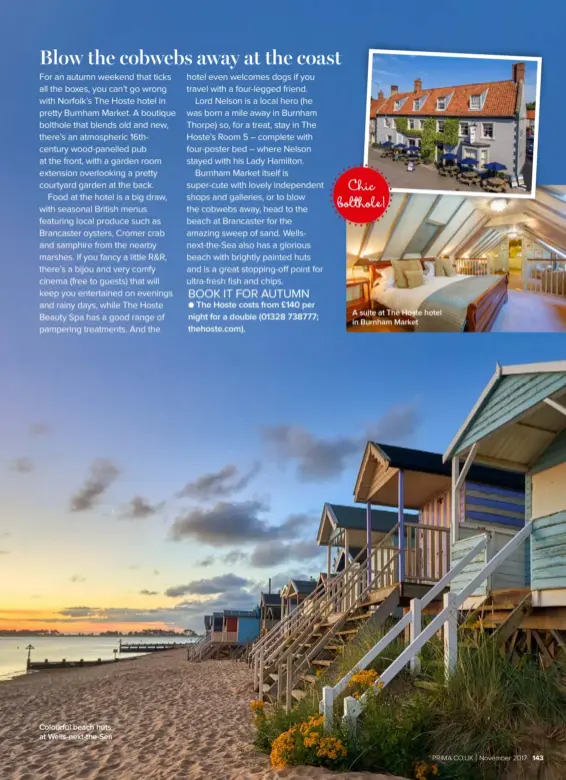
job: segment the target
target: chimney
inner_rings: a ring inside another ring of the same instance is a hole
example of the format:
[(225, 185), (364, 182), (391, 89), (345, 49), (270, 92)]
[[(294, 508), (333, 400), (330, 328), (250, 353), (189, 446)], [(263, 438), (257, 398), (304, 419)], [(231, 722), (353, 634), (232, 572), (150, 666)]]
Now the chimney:
[(517, 83), (520, 82), (524, 82), (525, 78), (525, 62), (520, 62), (518, 63), (514, 63), (512, 67), (513, 81)]
[(383, 100), (384, 98), (384, 94), (382, 90), (381, 89), (378, 93), (378, 98), (379, 100)]
[(271, 594), (271, 585), (272, 581), (271, 578), (269, 578), (268, 591), (269, 594)]
[(414, 84), (414, 92), (416, 93), (421, 91), (422, 89), (422, 83), (421, 79), (415, 79)]
[(398, 91), (398, 86), (396, 85), (391, 85), (391, 95), (393, 95), (397, 93)]

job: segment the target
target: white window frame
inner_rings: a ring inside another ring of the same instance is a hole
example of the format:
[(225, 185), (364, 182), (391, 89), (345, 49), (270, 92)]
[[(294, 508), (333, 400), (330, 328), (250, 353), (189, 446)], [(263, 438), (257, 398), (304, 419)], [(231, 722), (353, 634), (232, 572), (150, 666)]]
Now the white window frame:
[(412, 118), (409, 118), (408, 121), (408, 129), (412, 130), (416, 129), (416, 120)]
[[(437, 119), (436, 122), (436, 132), (439, 133), (444, 132), (444, 119)], [(440, 125), (442, 122), (442, 128), (441, 130)]]
[[(480, 138), (484, 140), (495, 140), (495, 122), (481, 122), (481, 131)], [(492, 135), (485, 135), (484, 128), (487, 125), (491, 125), (492, 131)]]
[(390, 128), (391, 126), (391, 121), (390, 117), (384, 117), (384, 127), (386, 128)]
[[(465, 137), (469, 136), (470, 132), (470, 128), (471, 122), (467, 121), (460, 121), (459, 124), (459, 137)], [(467, 125), (467, 132), (463, 132), (462, 130), (462, 126), (463, 124)]]
[[(471, 95), (469, 101), (469, 109), (472, 111), (480, 111), (482, 108), (482, 98), (481, 94), (479, 95)], [(472, 102), (474, 98), (477, 98), (479, 102), (477, 106), (474, 106)]]
[(421, 104), (421, 99), (415, 99), (417, 100), (413, 100), (413, 110), (417, 111), (420, 110)]
[[(445, 111), (447, 107), (447, 100), (446, 96), (441, 98), (437, 98), (436, 103), (436, 110), (439, 111)], [(440, 104), (442, 101), (443, 105), (441, 107)]]
[(399, 111), (401, 107), (401, 100), (398, 100), (394, 101), (394, 111)]
[(467, 157), (472, 157), (476, 159), (478, 163), (480, 162), (479, 151), (474, 147), (462, 147), (462, 158), (464, 159)]

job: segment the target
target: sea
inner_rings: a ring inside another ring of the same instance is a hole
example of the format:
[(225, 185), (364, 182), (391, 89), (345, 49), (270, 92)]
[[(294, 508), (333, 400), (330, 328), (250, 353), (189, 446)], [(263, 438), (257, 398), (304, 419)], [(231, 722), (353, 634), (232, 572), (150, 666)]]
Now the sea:
[[(27, 646), (32, 644), (31, 659), (38, 661), (48, 660), (57, 661), (64, 659), (70, 661), (83, 660), (114, 659), (114, 650), (118, 650), (120, 638), (125, 643), (145, 644), (160, 643), (176, 643), (190, 644), (196, 640), (190, 637), (155, 637), (61, 636), (36, 636), (4, 637), (0, 636), (0, 682), (26, 673)], [(118, 657), (131, 658), (145, 653), (132, 654), (128, 653)]]

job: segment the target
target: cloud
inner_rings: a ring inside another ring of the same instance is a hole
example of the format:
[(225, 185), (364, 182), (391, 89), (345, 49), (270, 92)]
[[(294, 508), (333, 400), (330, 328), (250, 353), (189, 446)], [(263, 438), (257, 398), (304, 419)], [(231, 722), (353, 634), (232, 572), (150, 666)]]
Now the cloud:
[(80, 606), (76, 607), (69, 607), (64, 609), (59, 612), (59, 614), (66, 617), (77, 618), (91, 617), (97, 615), (99, 610), (96, 608), (85, 606)]
[(319, 572), (317, 571), (310, 574), (302, 572), (299, 573), (295, 572), (290, 573), (288, 572), (281, 572), (276, 574), (271, 577), (272, 590), (276, 591), (284, 587), (291, 579), (300, 580), (309, 580), (313, 575), (317, 580)]
[(322, 549), (314, 542), (300, 540), (287, 543), (262, 543), (256, 546), (250, 556), (250, 564), (255, 567), (267, 567), (276, 566), (282, 563), (290, 561), (312, 561), (318, 558), (322, 558)]
[(159, 570), (155, 569), (153, 571), (153, 575), (156, 576), (158, 576), (160, 574)]
[(159, 595), (159, 592), (146, 589), (142, 589), (139, 593), (142, 595), (152, 596)]
[(80, 575), (74, 575), (70, 577), (70, 581), (74, 583), (85, 582), (86, 580), (85, 578)]
[(169, 588), (165, 591), (165, 595), (173, 598), (183, 596), (188, 594), (197, 595), (213, 595), (227, 592), (243, 588), (252, 584), (251, 581), (230, 573), (207, 579), (202, 579), (193, 581), (185, 585), (176, 586)]
[(31, 436), (41, 436), (51, 432), (51, 427), (48, 423), (42, 422), (37, 422), (29, 425), (28, 431)]
[(415, 433), (420, 423), (420, 416), (415, 404), (393, 406), (362, 436), (325, 438), (317, 436), (303, 427), (287, 424), (265, 428), (262, 432), (263, 438), (270, 450), (283, 462), (290, 462), (296, 465), (298, 479), (303, 482), (318, 482), (329, 481), (343, 474), (352, 456), (357, 454), (360, 458), (368, 438), (387, 443), (395, 443), (405, 441)]
[(124, 519), (143, 519), (154, 515), (160, 511), (164, 506), (164, 502), (160, 502), (152, 505), (144, 498), (140, 496), (135, 496), (130, 501), (122, 510), (119, 516)]
[(90, 474), (83, 485), (72, 497), (70, 503), (70, 509), (74, 512), (83, 511), (91, 509), (114, 482), (118, 476), (119, 471), (112, 461), (105, 459), (96, 459), (91, 466)]
[(5, 555), (10, 553), (10, 551), (6, 550), (0, 550), (0, 555)]
[(197, 563), (196, 565), (200, 567), (208, 567), (214, 564), (215, 560), (215, 556), (209, 555)]
[(136, 570), (140, 568), (139, 565), (135, 564), (133, 564), (128, 566), (128, 569), (132, 570)]
[[(290, 515), (281, 525), (270, 525), (261, 515), (270, 508), (265, 501), (255, 499), (241, 502), (220, 502), (209, 508), (198, 507), (188, 510), (176, 518), (170, 529), (170, 536), (175, 542), (188, 538), (195, 538), (204, 543), (219, 545), (229, 545), (235, 543), (251, 543), (289, 537), (305, 524), (306, 515)], [(234, 551), (234, 563), (238, 558), (238, 553)]]
[(230, 464), (216, 472), (204, 474), (192, 482), (187, 483), (176, 495), (180, 498), (192, 498), (202, 501), (206, 501), (218, 498), (227, 498), (244, 489), (259, 471), (259, 464), (255, 464), (248, 472), (241, 474), (238, 468), (234, 465)]
[(22, 474), (29, 473), (33, 471), (35, 466), (34, 462), (28, 457), (20, 457), (11, 461), (8, 468), (12, 471)]
[(246, 553), (240, 550), (232, 550), (227, 553), (223, 558), (223, 562), (233, 564), (242, 562), (247, 560), (248, 556)]

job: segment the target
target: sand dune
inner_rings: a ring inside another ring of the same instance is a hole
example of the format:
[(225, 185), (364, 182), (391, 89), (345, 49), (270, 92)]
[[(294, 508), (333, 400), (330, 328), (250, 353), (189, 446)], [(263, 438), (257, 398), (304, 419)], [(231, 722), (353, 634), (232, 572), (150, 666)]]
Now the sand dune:
[[(4, 780), (202, 780), (296, 780), (332, 778), (348, 778), (352, 780), (377, 780), (385, 776), (368, 773), (337, 774), (309, 766), (276, 771), (270, 769), (268, 758), (256, 752), (251, 743), (252, 731), (249, 701), (253, 698), (250, 671), (244, 663), (212, 661), (196, 664), (187, 662), (185, 650), (177, 650), (99, 667), (34, 674), (0, 684), (0, 777)], [(92, 726), (92, 730), (46, 731), (45, 727), (59, 725)], [(41, 739), (48, 734), (83, 735), (83, 739)], [(113, 737), (109, 739), (89, 739), (90, 735)]]

